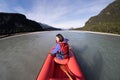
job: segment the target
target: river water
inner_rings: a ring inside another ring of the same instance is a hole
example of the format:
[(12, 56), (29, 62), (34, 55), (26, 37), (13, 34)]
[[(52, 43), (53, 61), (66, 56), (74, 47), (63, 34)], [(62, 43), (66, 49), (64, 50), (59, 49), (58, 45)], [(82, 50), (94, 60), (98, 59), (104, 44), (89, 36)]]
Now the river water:
[(7, 38), (3, 39), (0, 40), (0, 80), (35, 80), (39, 72), (50, 49), (54, 44), (55, 46), (55, 35), (58, 33), (60, 33), (64, 35), (64, 37), (68, 38), (70, 40), (69, 43), (72, 47), (72, 49), (81, 68), (86, 78), (86, 80), (120, 80), (120, 55), (120, 36), (109, 35), (99, 34), (84, 32), (64, 31), (53, 31), (51, 32), (41, 32), (28, 34), (17, 36)]

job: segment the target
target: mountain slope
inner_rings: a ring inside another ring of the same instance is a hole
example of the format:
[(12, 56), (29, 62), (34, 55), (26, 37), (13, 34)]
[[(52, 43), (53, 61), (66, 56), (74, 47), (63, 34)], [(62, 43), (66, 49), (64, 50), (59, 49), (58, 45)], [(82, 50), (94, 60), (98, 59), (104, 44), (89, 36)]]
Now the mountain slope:
[(11, 34), (23, 32), (30, 32), (39, 31), (43, 31), (43, 29), (40, 24), (34, 21), (27, 19), (26, 16), (22, 15), (23, 14), (13, 13), (0, 13), (0, 35), (4, 35), (9, 34), (7, 35)]
[(40, 23), (40, 24), (44, 30), (48, 31), (55, 30), (62, 30), (59, 28), (55, 28), (46, 24)]
[(83, 28), (78, 28), (81, 30), (97, 31), (102, 32), (115, 33), (120, 34), (120, 0), (117, 0), (115, 1), (107, 6), (107, 7), (100, 12), (101, 13), (96, 16), (92, 17), (88, 20)]

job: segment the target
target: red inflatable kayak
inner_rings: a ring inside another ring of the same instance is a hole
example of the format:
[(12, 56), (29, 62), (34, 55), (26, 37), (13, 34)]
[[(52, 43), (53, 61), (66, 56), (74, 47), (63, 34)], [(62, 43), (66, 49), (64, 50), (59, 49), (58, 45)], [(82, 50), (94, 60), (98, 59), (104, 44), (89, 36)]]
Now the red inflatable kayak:
[[(54, 57), (50, 54), (49, 53), (42, 68), (37, 78), (37, 80), (85, 80), (85, 78), (78, 64), (74, 55), (72, 51), (70, 49), (70, 58), (65, 60), (58, 60), (54, 58), (56, 57)], [(59, 63), (55, 62), (58, 61)], [(60, 62), (62, 64), (59, 64)]]

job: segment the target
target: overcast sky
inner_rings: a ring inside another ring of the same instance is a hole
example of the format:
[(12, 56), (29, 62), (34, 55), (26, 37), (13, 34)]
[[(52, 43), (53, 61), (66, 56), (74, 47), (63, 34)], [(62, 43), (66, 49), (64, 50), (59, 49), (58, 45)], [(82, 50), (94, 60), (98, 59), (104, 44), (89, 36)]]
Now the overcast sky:
[(18, 13), (22, 13), (22, 14), (26, 15), (27, 18), (33, 20), (50, 25), (54, 27), (63, 28), (68, 29), (66, 28), (71, 28), (71, 27), (75, 28), (84, 26), (85, 22), (91, 17), (96, 15), (100, 13), (100, 11), (104, 9), (107, 5), (114, 1), (115, 0), (0, 0), (0, 12)]

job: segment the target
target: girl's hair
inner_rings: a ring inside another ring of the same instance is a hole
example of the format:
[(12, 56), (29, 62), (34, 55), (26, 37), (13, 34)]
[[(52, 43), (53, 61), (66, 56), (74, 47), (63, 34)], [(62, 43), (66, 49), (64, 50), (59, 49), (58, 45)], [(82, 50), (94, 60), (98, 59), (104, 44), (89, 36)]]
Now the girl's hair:
[(60, 42), (64, 41), (64, 37), (60, 34), (57, 34), (56, 37), (58, 37), (60, 41)]

